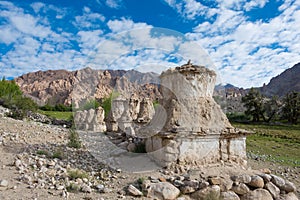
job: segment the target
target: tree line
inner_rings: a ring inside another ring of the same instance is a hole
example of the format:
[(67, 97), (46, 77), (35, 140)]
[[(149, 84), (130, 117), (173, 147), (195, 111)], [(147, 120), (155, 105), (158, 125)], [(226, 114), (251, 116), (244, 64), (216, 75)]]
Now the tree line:
[(247, 94), (242, 98), (242, 102), (246, 109), (245, 114), (251, 117), (253, 122), (258, 122), (260, 121), (269, 122), (275, 119), (286, 120), (290, 123), (297, 124), (300, 117), (300, 93), (293, 91), (288, 93), (281, 99), (277, 96), (272, 96), (270, 99), (260, 93), (256, 88), (251, 88)]

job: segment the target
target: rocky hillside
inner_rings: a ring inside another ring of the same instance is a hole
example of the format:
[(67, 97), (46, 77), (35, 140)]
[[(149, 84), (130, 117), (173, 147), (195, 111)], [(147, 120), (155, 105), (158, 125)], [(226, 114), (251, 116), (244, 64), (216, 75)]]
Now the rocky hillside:
[(264, 95), (269, 96), (277, 95), (277, 96), (281, 97), (291, 91), (296, 91), (300, 92), (300, 63), (299, 63), (288, 69), (279, 75), (271, 79), (271, 81), (266, 85), (260, 88), (261, 91)]
[(39, 71), (26, 74), (15, 79), (16, 82), (20, 87), (24, 94), (34, 99), (39, 105), (50, 104), (57, 104), (59, 103), (69, 105), (73, 102), (77, 106), (85, 100), (93, 98), (101, 99), (110, 95), (114, 91), (115, 91), (125, 96), (130, 96), (134, 94), (138, 94), (138, 96), (142, 96), (149, 97), (154, 100), (156, 98), (160, 96), (157, 85), (158, 75), (154, 73), (143, 73), (132, 70), (128, 71), (122, 70), (94, 70), (90, 68), (83, 68), (85, 69), (75, 71), (57, 70)]

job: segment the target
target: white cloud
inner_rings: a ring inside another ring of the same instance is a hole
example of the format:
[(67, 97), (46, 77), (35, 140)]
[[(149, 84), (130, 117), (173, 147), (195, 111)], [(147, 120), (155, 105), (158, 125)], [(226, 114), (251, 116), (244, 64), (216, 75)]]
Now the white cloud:
[(13, 29), (14, 28), (8, 25), (2, 25), (4, 26), (0, 26), (0, 43), (6, 43), (4, 44), (8, 45), (16, 41), (21, 35), (20, 33)]
[(108, 26), (110, 30), (114, 33), (119, 33), (125, 31), (131, 30), (134, 29), (148, 28), (152, 27), (150, 26), (145, 23), (136, 23), (129, 19), (123, 18), (119, 20), (109, 20), (107, 23)]
[[(205, 16), (208, 12), (209, 8), (206, 6), (195, 0), (185, 0), (181, 1), (171, 0), (164, 0), (168, 5), (174, 9), (180, 14), (184, 17), (190, 20), (192, 20), (196, 18), (194, 17), (201, 16)], [(215, 13), (211, 12), (210, 11), (209, 16), (215, 15), (213, 14)]]
[[(70, 40), (74, 38), (72, 34), (61, 31), (60, 33), (53, 31), (47, 19), (39, 15), (37, 16), (32, 15), (11, 3), (7, 2), (0, 2), (1, 9), (0, 18), (3, 23), (2, 24), (0, 30), (0, 42), (13, 47), (8, 50), (8, 52), (1, 56), (0, 65), (2, 74), (8, 77), (14, 77), (27, 72), (50, 69), (60, 69), (63, 67), (67, 69), (78, 68), (79, 66), (83, 67), (83, 59), (81, 53), (70, 49), (73, 48)], [(43, 4), (34, 4), (36, 12), (40, 12), (43, 8)]]
[(35, 2), (31, 4), (32, 9), (33, 8), (35, 13), (39, 13), (42, 8), (45, 7), (45, 4), (40, 2)]
[(95, 29), (100, 28), (104, 21), (105, 21), (105, 17), (102, 14), (91, 12), (90, 8), (86, 7), (84, 7), (83, 10), (83, 14), (75, 17), (75, 21), (73, 24), (80, 29)]
[(106, 0), (105, 4), (109, 7), (111, 8), (118, 9), (121, 7), (122, 7), (122, 0)]
[(222, 75), (224, 81), (229, 82), (235, 85), (245, 87), (260, 86), (264, 83), (268, 83), (271, 77), (276, 76), (287, 68), (292, 66), (298, 62), (300, 53), (299, 45), (296, 41), (300, 41), (300, 3), (286, 1), (284, 6), (280, 7), (282, 14), (273, 18), (266, 22), (260, 21), (250, 21), (239, 8), (243, 9), (246, 5), (250, 9), (257, 7), (264, 7), (268, 1), (252, 1), (252, 3), (245, 3), (245, 1), (221, 1), (218, 14), (215, 22), (204, 22), (196, 26), (193, 32), (185, 34), (193, 40), (197, 41), (206, 49)]
[(90, 51), (94, 51), (98, 45), (102, 38), (102, 33), (104, 33), (100, 30), (95, 30), (91, 31), (79, 31), (77, 34), (79, 37), (78, 43), (81, 48), (81, 52), (86, 55), (90, 53)]

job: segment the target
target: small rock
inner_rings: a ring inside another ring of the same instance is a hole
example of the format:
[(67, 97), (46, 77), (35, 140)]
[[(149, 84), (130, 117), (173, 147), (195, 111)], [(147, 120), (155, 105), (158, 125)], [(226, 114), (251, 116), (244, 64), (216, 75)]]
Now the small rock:
[(143, 196), (143, 193), (138, 189), (134, 186), (133, 185), (129, 185), (128, 190), (129, 194), (133, 196)]
[(84, 178), (82, 179), (84, 183), (88, 183), (88, 179), (86, 178)]
[(223, 200), (240, 200), (239, 196), (235, 193), (232, 191), (229, 191), (225, 192), (221, 192), (220, 199)]
[(161, 182), (166, 182), (166, 179), (164, 177), (160, 177), (157, 179)]
[(271, 170), (267, 168), (263, 168), (265, 169), (261, 169), (261, 173), (262, 172), (265, 174), (271, 174)]
[(199, 189), (203, 189), (209, 186), (209, 182), (205, 181), (201, 182), (199, 185)]
[(184, 186), (184, 182), (179, 180), (176, 180), (172, 183), (177, 187), (179, 187)]
[(271, 182), (265, 184), (265, 189), (267, 189), (275, 200), (276, 199), (278, 198), (280, 193), (280, 189)]
[(65, 187), (62, 185), (57, 185), (56, 188), (58, 190), (63, 190)]
[(133, 143), (131, 143), (127, 146), (127, 150), (130, 152), (134, 152), (136, 149), (136, 145)]
[(241, 196), (240, 199), (243, 200), (273, 200), (273, 198), (270, 193), (267, 190), (259, 188), (258, 189), (251, 191), (250, 192), (246, 194)]
[(8, 181), (3, 179), (4, 180), (0, 180), (0, 187), (8, 187)]
[(105, 188), (103, 184), (98, 184), (97, 186), (96, 184), (96, 189), (100, 192), (102, 192), (104, 189)]
[(220, 185), (221, 183), (221, 178), (219, 177), (213, 177), (209, 178), (209, 183), (213, 185)]
[(22, 161), (18, 159), (15, 161), (15, 166), (19, 169), (22, 165)]
[(257, 175), (255, 175), (251, 177), (251, 181), (247, 184), (250, 186), (257, 188), (263, 188), (264, 186), (264, 182), (263, 178)]
[(182, 182), (185, 184), (181, 187), (180, 188), (181, 192), (184, 194), (189, 194), (196, 191), (199, 187), (199, 182), (195, 180), (190, 180), (192, 181), (186, 181)]
[(85, 193), (91, 193), (92, 191), (91, 187), (86, 184), (83, 184), (81, 187), (81, 191)]
[(112, 191), (112, 190), (106, 187), (105, 187), (102, 192), (105, 193), (111, 193)]

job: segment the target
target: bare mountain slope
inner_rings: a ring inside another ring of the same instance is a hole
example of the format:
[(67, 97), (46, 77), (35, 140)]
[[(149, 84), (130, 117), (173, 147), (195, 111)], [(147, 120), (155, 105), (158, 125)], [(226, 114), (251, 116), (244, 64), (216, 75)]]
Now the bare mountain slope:
[(291, 91), (295, 91), (300, 92), (300, 62), (292, 67), (286, 70), (282, 73), (276, 77), (272, 78), (269, 84), (265, 85), (262, 87), (260, 89), (263, 94), (267, 96), (271, 96), (276, 95), (280, 97), (284, 96), (286, 94)]
[(160, 96), (156, 83), (158, 83), (158, 75), (154, 73), (143, 73), (132, 70), (128, 71), (122, 70), (96, 70), (89, 68), (85, 68), (77, 71), (56, 70), (40, 71), (25, 74), (15, 79), (16, 82), (20, 87), (24, 94), (34, 99), (39, 105), (50, 104), (57, 104), (59, 103), (69, 105), (73, 102), (77, 106), (84, 100), (90, 99), (92, 98), (101, 99), (108, 96), (115, 90), (122, 93), (125, 97), (133, 94), (137, 94), (142, 97), (149, 97), (154, 100)]

